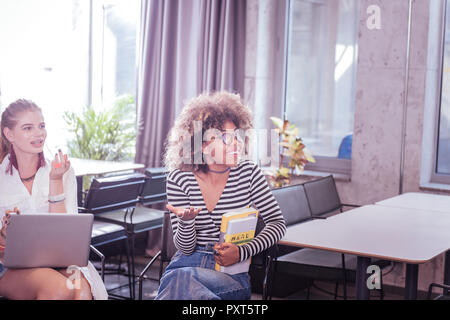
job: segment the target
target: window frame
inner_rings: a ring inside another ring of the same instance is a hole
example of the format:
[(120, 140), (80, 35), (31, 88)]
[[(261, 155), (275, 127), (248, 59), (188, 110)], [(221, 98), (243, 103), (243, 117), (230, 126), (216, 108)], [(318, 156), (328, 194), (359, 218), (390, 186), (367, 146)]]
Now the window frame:
[[(317, 172), (320, 176), (320, 172), (325, 173), (330, 173), (342, 175), (344, 177), (350, 178), (351, 175), (352, 159), (342, 159), (342, 158), (314, 155), (316, 162), (314, 163), (306, 163), (305, 170), (309, 172)], [(282, 90), (282, 119), (285, 120), (287, 112), (286, 111), (287, 105), (286, 101), (287, 89), (287, 85), (289, 58), (288, 50), (289, 48), (289, 38), (290, 12), (292, 5), (292, 0), (286, 0), (284, 27), (285, 32), (284, 37), (284, 58), (282, 78), (283, 79)], [(359, 46), (355, 45), (355, 56), (358, 57)], [(355, 99), (356, 86), (355, 84), (352, 100), (355, 105)], [(285, 165), (287, 165), (286, 161)]]
[(443, 72), (444, 66), (445, 44), (447, 16), (447, 6), (449, 5), (448, 0), (444, 0), (442, 9), (441, 18), (441, 34), (439, 38), (439, 54), (440, 52), (439, 61), (439, 67), (438, 72), (439, 76), (438, 85), (437, 102), (435, 107), (434, 118), (433, 148), (431, 161), (432, 161), (430, 177), (429, 181), (432, 183), (445, 184), (450, 184), (450, 174), (440, 173), (437, 172), (438, 158), (439, 138), (442, 103)]

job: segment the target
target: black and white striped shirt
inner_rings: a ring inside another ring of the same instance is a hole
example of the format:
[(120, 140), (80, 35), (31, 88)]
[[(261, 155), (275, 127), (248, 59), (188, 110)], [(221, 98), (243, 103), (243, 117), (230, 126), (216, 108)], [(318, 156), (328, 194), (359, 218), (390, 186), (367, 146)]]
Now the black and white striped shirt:
[(177, 248), (184, 254), (191, 254), (194, 250), (196, 245), (204, 245), (211, 242), (219, 242), (221, 220), (223, 214), (232, 210), (245, 207), (250, 205), (256, 208), (266, 224), (265, 228), (249, 243), (239, 246), (241, 261), (245, 260), (268, 248), (280, 240), (286, 231), (286, 226), (279, 205), (271, 192), (266, 180), (259, 167), (251, 161), (243, 161), (237, 166), (231, 168), (227, 183), (217, 204), (212, 212), (208, 212), (198, 183), (193, 173), (189, 171), (181, 171), (177, 169), (170, 173), (167, 180), (167, 191), (168, 203), (176, 207), (193, 207), (202, 209), (194, 219), (187, 221), (179, 219), (175, 214), (171, 213), (171, 219), (174, 236), (174, 242)]

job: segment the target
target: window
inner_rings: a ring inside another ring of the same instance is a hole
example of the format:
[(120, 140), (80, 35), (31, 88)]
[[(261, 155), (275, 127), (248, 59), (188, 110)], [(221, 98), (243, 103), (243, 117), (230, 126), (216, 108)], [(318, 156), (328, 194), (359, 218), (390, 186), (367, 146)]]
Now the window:
[(130, 96), (135, 97), (136, 85), (136, 54), (137, 32), (139, 24), (140, 12), (140, 0), (97, 0), (93, 2), (93, 14), (91, 31), (92, 33), (92, 68), (91, 79), (92, 83), (91, 96), (93, 105), (106, 107), (111, 105), (119, 98), (125, 96)]
[(306, 169), (350, 174), (351, 143), (354, 119), (354, 98), (355, 94), (357, 59), (357, 40), (359, 17), (359, 0), (339, 0), (335, 1), (319, 0), (291, 0), (288, 5), (287, 24), (285, 83), (285, 117), (300, 129), (300, 134), (305, 144), (315, 155), (317, 163), (307, 165)]
[(65, 148), (67, 142), (72, 137), (62, 117), (66, 111), (81, 113), (85, 106), (90, 105), (96, 110), (106, 109), (119, 102), (134, 103), (136, 87), (136, 43), (140, 14), (140, 0), (90, 0), (18, 0), (0, 2), (0, 41), (2, 49), (0, 53), (0, 106), (2, 110), (11, 102), (20, 98), (32, 99), (42, 108), (47, 125), (48, 137), (46, 144), (48, 154), (54, 154), (58, 148)]
[(89, 35), (89, 2), (84, 0), (75, 1), (69, 0), (17, 0), (17, 1), (0, 1), (0, 47), (0, 83), (2, 110), (10, 103), (20, 98), (26, 98), (34, 101), (42, 108), (47, 124), (48, 136), (47, 145), (49, 154), (54, 154), (57, 148), (64, 145), (68, 136), (62, 118), (64, 111), (78, 109), (87, 104)]
[(442, 64), (442, 73), (441, 96), (439, 115), (439, 126), (437, 144), (437, 155), (435, 173), (439, 175), (450, 175), (450, 6), (447, 0), (445, 9), (446, 13)]

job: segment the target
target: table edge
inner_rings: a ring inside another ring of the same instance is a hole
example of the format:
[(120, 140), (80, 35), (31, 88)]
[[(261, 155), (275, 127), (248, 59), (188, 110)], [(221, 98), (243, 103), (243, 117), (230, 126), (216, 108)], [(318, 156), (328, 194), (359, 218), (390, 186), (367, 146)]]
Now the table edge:
[(334, 249), (326, 247), (317, 246), (305, 244), (300, 244), (295, 242), (291, 242), (286, 240), (281, 240), (277, 243), (280, 245), (284, 245), (296, 247), (301, 248), (306, 248), (336, 252), (345, 254), (349, 254), (362, 257), (367, 257), (404, 263), (413, 264), (423, 264), (428, 262), (432, 260), (438, 256), (444, 253), (450, 249), (448, 249), (434, 256), (429, 259), (423, 260), (419, 260), (403, 259), (387, 256), (372, 254), (370, 254), (348, 250)]

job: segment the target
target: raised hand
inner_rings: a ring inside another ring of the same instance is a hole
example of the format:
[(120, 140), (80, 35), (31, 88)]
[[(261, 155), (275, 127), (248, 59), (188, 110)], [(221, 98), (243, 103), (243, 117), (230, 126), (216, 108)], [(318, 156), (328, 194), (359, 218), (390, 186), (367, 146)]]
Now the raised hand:
[(185, 220), (190, 220), (195, 218), (201, 210), (201, 208), (194, 209), (196, 208), (192, 207), (188, 208), (175, 207), (169, 204), (167, 204), (166, 208), (170, 211), (177, 215), (180, 219)]
[(50, 174), (50, 180), (61, 180), (63, 176), (63, 174), (69, 170), (70, 166), (70, 162), (66, 154), (63, 154), (61, 150), (59, 150), (54, 159), (52, 162)]

